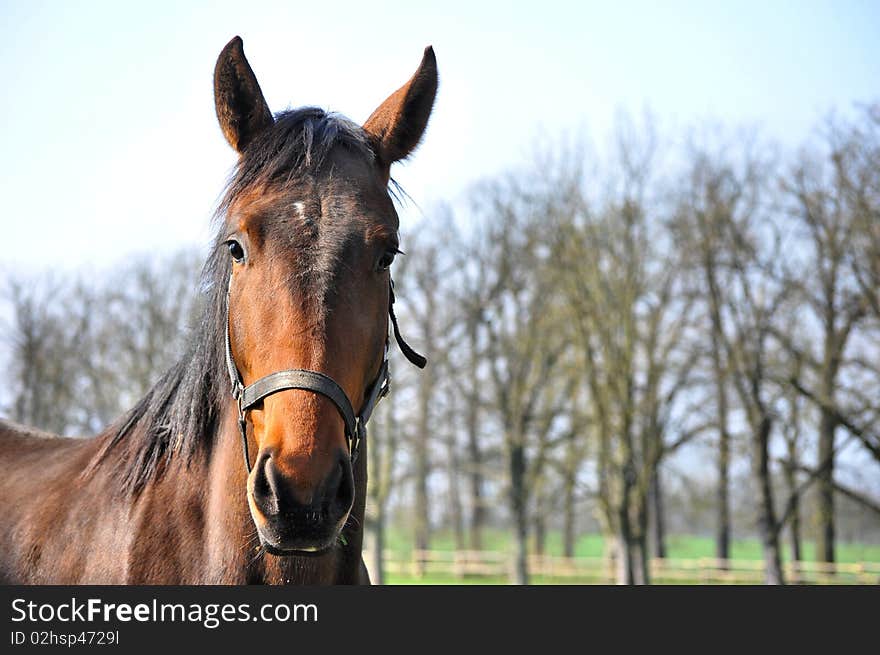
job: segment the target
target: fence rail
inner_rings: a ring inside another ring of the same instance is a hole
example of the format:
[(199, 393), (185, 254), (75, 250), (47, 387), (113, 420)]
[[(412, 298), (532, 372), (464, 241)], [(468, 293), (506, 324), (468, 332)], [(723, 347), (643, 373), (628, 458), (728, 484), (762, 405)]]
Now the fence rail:
[[(511, 578), (513, 560), (507, 553), (488, 551), (466, 551), (414, 550), (409, 558), (401, 558), (399, 554), (389, 551), (384, 552), (383, 562), (385, 573), (411, 578), (415, 580), (442, 577), (464, 580), (481, 578), (494, 581)], [(723, 584), (760, 584), (764, 582), (764, 566), (761, 560), (725, 560), (713, 558), (684, 559), (654, 558), (648, 564), (652, 583)], [(530, 575), (537, 579), (561, 583), (570, 582), (582, 584), (610, 584), (615, 582), (613, 564), (606, 558), (571, 558), (543, 555), (530, 555), (528, 562)], [(802, 561), (786, 563), (783, 567), (787, 582), (805, 584), (880, 584), (880, 562), (839, 563), (835, 564)], [(364, 558), (370, 567), (373, 561), (371, 553), (365, 551)]]

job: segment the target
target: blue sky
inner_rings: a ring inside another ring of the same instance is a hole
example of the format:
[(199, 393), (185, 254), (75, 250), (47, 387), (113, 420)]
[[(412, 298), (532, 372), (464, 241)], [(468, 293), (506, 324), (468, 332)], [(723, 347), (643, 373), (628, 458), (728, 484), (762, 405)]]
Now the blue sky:
[(4, 72), (0, 172), (5, 246), (0, 268), (34, 271), (111, 265), (131, 253), (171, 250), (185, 244), (205, 245), (210, 237), (208, 218), (235, 156), (222, 139), (214, 114), (211, 83), (215, 58), (228, 39), (239, 33), (272, 110), (311, 103), (340, 112), (360, 122), (413, 72), (427, 43), (435, 46), (442, 81), (438, 103), (423, 146), (413, 159), (394, 172), (418, 205), (403, 210), (404, 230), (439, 200), (455, 200), (473, 180), (522, 163), (541, 136), (584, 131), (601, 143), (619, 110), (639, 113), (648, 106), (669, 131), (713, 119), (731, 126), (755, 125), (788, 147), (799, 143), (829, 111), (880, 98), (880, 2), (535, 2), (286, 2), (189, 3), (7, 2), (0, 4), (4, 37), (0, 42)]

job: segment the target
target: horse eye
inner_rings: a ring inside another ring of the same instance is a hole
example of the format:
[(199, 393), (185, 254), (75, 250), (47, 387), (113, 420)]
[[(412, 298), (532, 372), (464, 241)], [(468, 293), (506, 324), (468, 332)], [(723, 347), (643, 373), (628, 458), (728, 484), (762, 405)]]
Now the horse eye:
[(378, 270), (381, 272), (389, 269), (395, 259), (396, 251), (386, 251), (379, 260), (378, 265)]
[(232, 257), (236, 262), (240, 263), (244, 260), (245, 254), (243, 248), (240, 243), (234, 240), (226, 242)]

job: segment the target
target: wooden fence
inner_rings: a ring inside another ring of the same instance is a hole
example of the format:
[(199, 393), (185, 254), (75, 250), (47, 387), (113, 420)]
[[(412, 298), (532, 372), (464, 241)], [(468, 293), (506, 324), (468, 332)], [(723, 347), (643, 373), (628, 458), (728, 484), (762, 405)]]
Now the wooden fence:
[[(405, 559), (388, 550), (383, 559), (386, 574), (430, 582), (440, 578), (478, 581), (483, 578), (488, 582), (511, 579), (513, 561), (507, 553), (488, 551), (415, 551)], [(665, 559), (651, 559), (649, 564), (651, 580), (654, 584), (762, 584), (764, 580), (764, 566), (761, 560), (723, 560), (712, 558), (686, 559)], [(530, 576), (537, 582), (588, 584), (614, 584), (614, 568), (607, 558), (570, 558), (542, 555), (531, 555), (528, 562)], [(784, 568), (786, 582), (805, 584), (880, 584), (880, 562), (841, 563), (835, 564), (802, 561), (785, 563)], [(372, 565), (372, 553), (364, 552), (364, 558), (368, 566)]]

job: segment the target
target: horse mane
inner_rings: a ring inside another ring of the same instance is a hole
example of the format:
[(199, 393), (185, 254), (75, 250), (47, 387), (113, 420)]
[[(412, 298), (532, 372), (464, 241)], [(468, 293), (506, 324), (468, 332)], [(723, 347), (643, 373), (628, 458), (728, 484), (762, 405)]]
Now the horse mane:
[(314, 107), (305, 107), (276, 114), (274, 124), (262, 132), (247, 146), (232, 174), (214, 216), (218, 231), (202, 272), (200, 288), (202, 307), (201, 320), (191, 328), (185, 353), (156, 383), (142, 399), (105, 432), (106, 440), (85, 472), (91, 473), (115, 451), (119, 451), (113, 469), (121, 476), (122, 492), (136, 495), (150, 482), (161, 476), (169, 461), (178, 456), (189, 463), (197, 453), (210, 452), (223, 409), (231, 399), (225, 360), (226, 291), (231, 268), (230, 258), (224, 245), (226, 216), (233, 202), (248, 190), (270, 186), (284, 189), (304, 176), (316, 174), (337, 145), (372, 160), (375, 155), (364, 130), (346, 118)]

